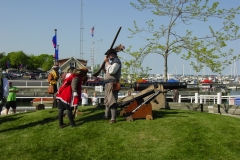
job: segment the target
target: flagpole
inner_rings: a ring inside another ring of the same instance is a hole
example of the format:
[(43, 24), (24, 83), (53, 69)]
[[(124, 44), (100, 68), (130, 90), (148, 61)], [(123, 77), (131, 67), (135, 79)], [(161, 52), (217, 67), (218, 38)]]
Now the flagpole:
[(92, 41), (92, 52), (91, 59), (92, 67), (91, 68), (93, 74), (94, 70), (93, 72), (94, 68), (94, 42), (95, 44), (94, 39), (94, 31), (95, 33), (94, 23), (93, 26), (90, 31), (91, 34), (93, 38)]
[(57, 45), (56, 49), (57, 47), (55, 54), (55, 58), (58, 63), (59, 55), (59, 45)]
[[(59, 53), (59, 45), (57, 45), (56, 49), (57, 47), (57, 51), (55, 55), (55, 56), (57, 63), (58, 66), (59, 64), (58, 65)], [(59, 69), (58, 72), (61, 73), (61, 69), (59, 65)]]
[(57, 64), (58, 60), (56, 56), (57, 48), (58, 44), (57, 46), (57, 29), (54, 29), (56, 38), (56, 42), (55, 53), (54, 51), (55, 55), (55, 64)]

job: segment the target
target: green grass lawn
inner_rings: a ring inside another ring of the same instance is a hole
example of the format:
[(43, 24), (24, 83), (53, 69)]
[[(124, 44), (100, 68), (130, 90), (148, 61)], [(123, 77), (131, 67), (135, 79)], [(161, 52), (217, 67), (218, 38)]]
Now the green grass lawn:
[[(109, 124), (107, 120), (101, 120), (104, 113), (103, 109), (88, 107), (78, 107), (83, 113), (74, 119), (80, 126), (76, 128), (67, 127), (62, 129), (58, 127), (57, 109), (50, 109), (33, 112), (29, 112), (12, 115), (0, 116), (0, 160), (31, 160), (35, 159), (54, 160), (71, 160), (75, 159), (88, 160), (176, 160), (180, 159), (185, 160), (236, 160), (240, 159), (240, 118), (191, 111), (179, 110), (165, 110), (153, 111), (153, 120), (138, 119), (131, 122), (126, 121), (123, 117), (118, 117), (116, 124)], [(64, 118), (65, 123), (69, 123), (68, 118)]]

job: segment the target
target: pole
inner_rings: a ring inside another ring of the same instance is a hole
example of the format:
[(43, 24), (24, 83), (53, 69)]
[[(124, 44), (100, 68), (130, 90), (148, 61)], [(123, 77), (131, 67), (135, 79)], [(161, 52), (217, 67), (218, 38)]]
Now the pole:
[(94, 41), (92, 43), (92, 54), (91, 58), (92, 64), (92, 73), (94, 71), (94, 67), (95, 63), (94, 64), (95, 58), (94, 60), (95, 48), (95, 43), (100, 42), (102, 42), (102, 39), (98, 39), (100, 40)]
[(221, 115), (220, 108), (222, 101), (222, 94), (223, 93), (219, 92), (217, 94), (217, 99), (218, 113), (220, 113)]
[(92, 53), (90, 58), (91, 58), (92, 67), (91, 68), (93, 74), (94, 68), (94, 47), (95, 41), (94, 40), (95, 28), (93, 23), (93, 26), (90, 31), (91, 34), (93, 38), (92, 43)]

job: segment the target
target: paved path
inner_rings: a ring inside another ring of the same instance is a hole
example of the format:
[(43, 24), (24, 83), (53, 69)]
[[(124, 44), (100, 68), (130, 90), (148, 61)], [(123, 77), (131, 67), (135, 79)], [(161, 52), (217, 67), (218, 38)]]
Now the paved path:
[[(227, 114), (222, 114), (220, 115), (226, 116), (235, 117), (236, 118), (240, 118), (240, 115)], [(218, 113), (212, 113), (215, 114), (220, 114)]]

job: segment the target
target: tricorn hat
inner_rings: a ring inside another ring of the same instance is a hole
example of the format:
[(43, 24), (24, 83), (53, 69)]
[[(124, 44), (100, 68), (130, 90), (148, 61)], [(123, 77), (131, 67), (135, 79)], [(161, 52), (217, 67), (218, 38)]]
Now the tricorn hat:
[[(117, 51), (115, 49), (111, 49), (110, 53), (114, 53), (117, 54)], [(106, 56), (108, 54), (109, 50), (109, 48), (105, 54)]]

